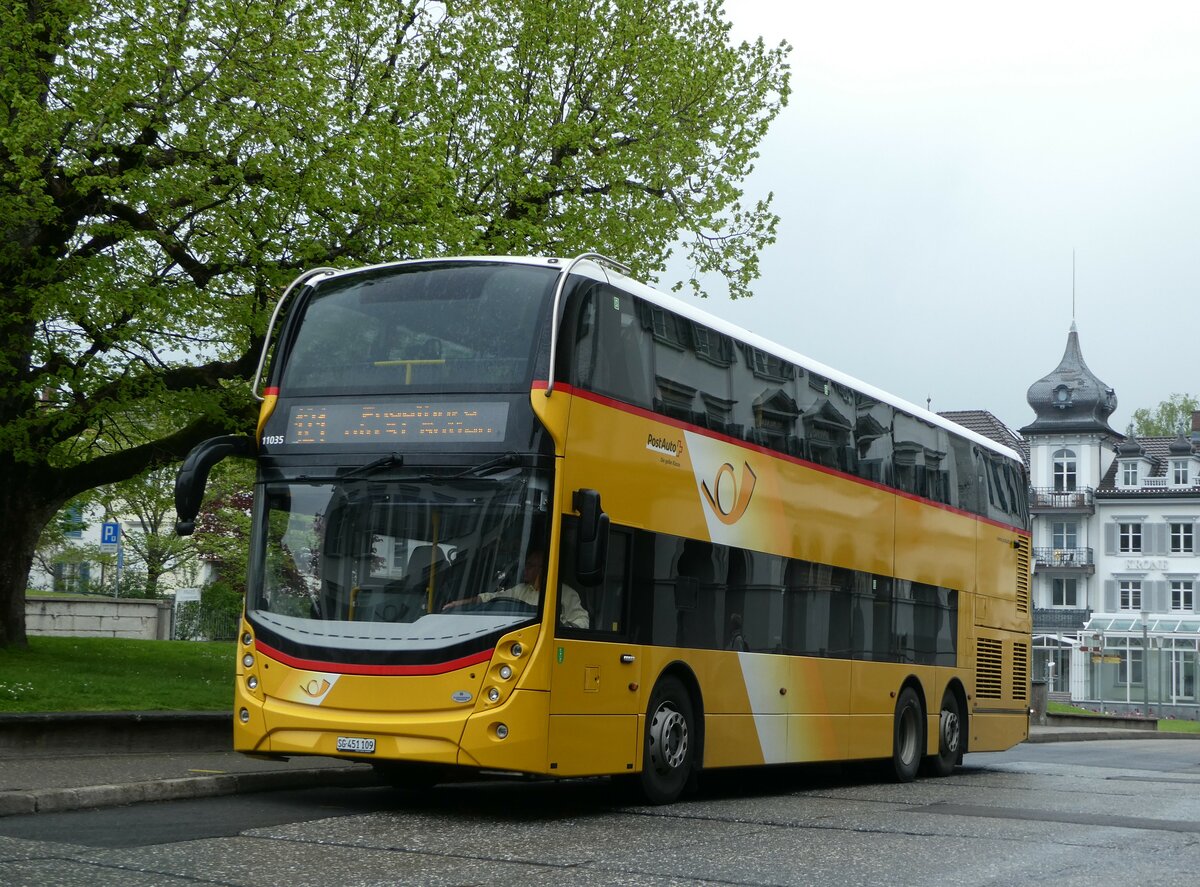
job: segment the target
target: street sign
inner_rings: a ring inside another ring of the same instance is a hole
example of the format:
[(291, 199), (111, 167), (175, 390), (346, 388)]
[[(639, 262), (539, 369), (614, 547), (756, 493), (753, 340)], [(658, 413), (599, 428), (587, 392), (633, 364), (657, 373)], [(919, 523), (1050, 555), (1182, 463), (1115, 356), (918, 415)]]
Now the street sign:
[(101, 545), (114, 548), (119, 544), (120, 538), (120, 524), (116, 522), (104, 522), (101, 528)]

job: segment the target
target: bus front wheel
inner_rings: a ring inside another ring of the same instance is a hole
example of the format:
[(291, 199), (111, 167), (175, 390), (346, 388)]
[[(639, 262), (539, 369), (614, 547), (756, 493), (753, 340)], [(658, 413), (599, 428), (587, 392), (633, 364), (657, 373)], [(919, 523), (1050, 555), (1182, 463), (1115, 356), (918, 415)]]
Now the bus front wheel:
[(686, 787), (693, 770), (696, 750), (696, 736), (691, 698), (686, 688), (677, 678), (666, 676), (659, 681), (651, 697), (647, 713), (643, 753), (643, 766), (640, 776), (641, 791), (646, 800), (653, 804), (668, 804), (676, 800)]
[(894, 721), (892, 766), (895, 778), (899, 782), (905, 783), (913, 781), (917, 774), (922, 760), (925, 742), (924, 717), (918, 696), (911, 687), (906, 687), (900, 692), (896, 707)]

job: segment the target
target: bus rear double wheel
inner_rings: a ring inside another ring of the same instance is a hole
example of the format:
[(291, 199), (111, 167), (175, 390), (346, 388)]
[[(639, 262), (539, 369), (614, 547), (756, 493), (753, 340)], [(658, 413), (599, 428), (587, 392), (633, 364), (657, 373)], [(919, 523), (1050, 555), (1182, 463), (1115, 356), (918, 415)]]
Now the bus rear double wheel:
[(931, 776), (948, 776), (961, 758), (964, 738), (964, 726), (958, 699), (952, 689), (946, 688), (939, 709), (938, 734), (938, 752), (924, 757), (926, 742), (926, 718), (917, 691), (911, 686), (902, 689), (897, 700), (894, 723), (892, 769), (897, 782), (910, 782), (921, 772)]

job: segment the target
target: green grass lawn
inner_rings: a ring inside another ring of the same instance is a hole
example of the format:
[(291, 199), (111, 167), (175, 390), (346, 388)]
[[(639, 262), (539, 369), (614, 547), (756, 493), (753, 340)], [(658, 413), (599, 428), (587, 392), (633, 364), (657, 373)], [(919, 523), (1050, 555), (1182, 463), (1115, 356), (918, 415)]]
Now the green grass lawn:
[(1200, 733), (1200, 722), (1189, 720), (1158, 720), (1158, 732), (1187, 733)]
[[(1200, 733), (1200, 722), (1189, 720), (1174, 720), (1160, 719), (1158, 723), (1158, 732), (1191, 733)], [(1051, 701), (1047, 705), (1047, 714), (1066, 714), (1087, 716), (1102, 719), (1107, 716), (1102, 714), (1067, 704)]]
[(149, 711), (153, 710), (222, 711), (233, 707), (234, 642), (156, 641), (104, 638), (40, 637), (30, 637), (27, 650), (0, 649), (0, 712), (109, 711)]

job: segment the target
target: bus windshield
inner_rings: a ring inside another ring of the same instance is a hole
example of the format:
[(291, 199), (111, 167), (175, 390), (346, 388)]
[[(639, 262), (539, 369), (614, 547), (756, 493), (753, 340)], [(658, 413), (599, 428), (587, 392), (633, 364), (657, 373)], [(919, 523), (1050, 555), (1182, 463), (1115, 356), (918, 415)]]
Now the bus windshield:
[(408, 391), (491, 391), (528, 389), (540, 314), (551, 298), (557, 272), (552, 268), (476, 261), (458, 261), (372, 269), (319, 284), (303, 307), (294, 341), (290, 344), (280, 388), (287, 395), (352, 393), (356, 395)]
[(394, 652), (450, 646), (475, 633), (485, 633), (537, 617), (541, 602), (515, 599), (501, 592), (521, 583), (527, 556), (540, 564), (545, 545), (549, 476), (513, 467), (502, 474), (481, 478), (458, 477), (381, 480), (368, 477), (331, 482), (273, 482), (264, 484), (258, 548), (261, 579), (247, 608), (251, 618), (275, 631), (282, 638), (311, 646)]

